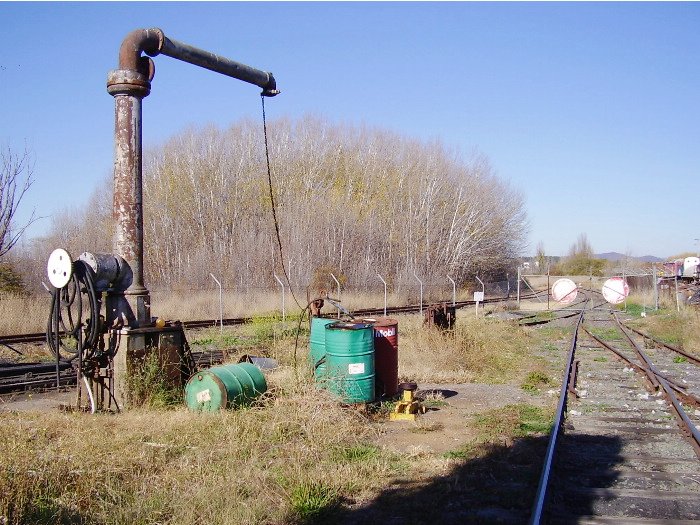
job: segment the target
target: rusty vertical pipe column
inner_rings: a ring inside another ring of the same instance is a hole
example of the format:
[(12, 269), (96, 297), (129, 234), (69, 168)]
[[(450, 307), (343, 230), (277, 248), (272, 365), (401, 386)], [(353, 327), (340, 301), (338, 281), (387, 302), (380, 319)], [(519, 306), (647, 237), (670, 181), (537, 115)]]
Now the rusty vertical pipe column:
[(115, 231), (113, 241), (114, 252), (125, 260), (130, 267), (132, 274), (131, 284), (122, 293), (117, 293), (109, 305), (107, 322), (111, 325), (116, 320), (130, 327), (138, 327), (150, 322), (150, 299), (149, 292), (144, 283), (143, 252), (142, 152), (142, 99), (149, 94), (155, 66), (150, 58), (141, 56), (141, 52), (157, 46), (162, 40), (162, 33), (148, 30), (139, 30), (128, 35), (121, 47), (119, 69), (109, 72), (107, 84), (108, 93), (115, 98), (115, 142), (113, 214), (115, 221)]

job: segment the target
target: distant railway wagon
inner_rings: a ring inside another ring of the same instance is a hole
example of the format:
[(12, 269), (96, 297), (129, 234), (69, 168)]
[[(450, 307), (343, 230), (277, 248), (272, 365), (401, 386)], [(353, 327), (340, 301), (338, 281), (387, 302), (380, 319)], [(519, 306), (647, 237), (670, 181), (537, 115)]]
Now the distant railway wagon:
[(698, 272), (700, 268), (700, 258), (696, 257), (687, 257), (685, 258), (680, 258), (673, 261), (668, 261), (663, 263), (663, 273), (664, 277), (676, 277), (684, 279), (698, 279)]
[(696, 257), (686, 257), (683, 261), (682, 278), (697, 278), (698, 274), (698, 269), (700, 265), (700, 258)]

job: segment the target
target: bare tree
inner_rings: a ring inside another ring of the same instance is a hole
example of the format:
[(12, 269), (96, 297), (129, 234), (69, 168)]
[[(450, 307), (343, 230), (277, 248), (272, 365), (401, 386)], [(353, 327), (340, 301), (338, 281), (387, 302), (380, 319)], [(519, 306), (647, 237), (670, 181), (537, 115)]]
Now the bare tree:
[[(294, 287), (306, 287), (318, 275), (331, 273), (352, 284), (375, 283), (377, 272), (397, 286), (406, 279), (414, 284), (413, 271), (424, 276), (441, 276), (447, 273), (460, 280), (506, 269), (521, 252), (528, 227), (522, 195), (497, 178), (485, 157), (465, 161), (457, 150), (450, 150), (438, 142), (425, 143), (384, 130), (333, 124), (320, 118), (308, 116), (297, 120), (283, 119), (270, 123), (268, 130), (276, 215), (283, 247), (284, 264)], [(199, 288), (210, 284), (209, 272), (215, 270), (230, 286), (269, 287), (280, 270), (275, 227), (272, 217), (261, 128), (257, 122), (241, 121), (224, 130), (211, 126), (187, 129), (146, 153), (144, 165), (144, 242), (146, 282), (154, 286)], [(95, 212), (102, 207), (89, 206), (89, 216), (73, 215), (83, 250), (93, 249), (108, 238), (109, 216)], [(64, 223), (60, 231), (71, 230), (70, 224)]]
[(539, 241), (536, 248), (536, 254), (535, 259), (536, 265), (540, 274), (544, 272), (546, 267), (547, 260), (543, 241)]
[(25, 229), (37, 219), (33, 211), (28, 221), (21, 225), (16, 225), (14, 220), (22, 199), (33, 182), (33, 164), (27, 149), (20, 155), (15, 155), (8, 146), (0, 152), (0, 258), (8, 253), (19, 240)]

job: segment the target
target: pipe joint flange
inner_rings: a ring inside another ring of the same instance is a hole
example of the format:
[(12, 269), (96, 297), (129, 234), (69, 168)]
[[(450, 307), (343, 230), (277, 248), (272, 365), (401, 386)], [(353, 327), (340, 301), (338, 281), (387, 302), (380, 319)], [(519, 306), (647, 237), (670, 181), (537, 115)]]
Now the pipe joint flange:
[(107, 81), (107, 91), (111, 96), (124, 95), (136, 96), (140, 98), (144, 98), (150, 94), (151, 84), (148, 77), (134, 70), (114, 70), (110, 71)]

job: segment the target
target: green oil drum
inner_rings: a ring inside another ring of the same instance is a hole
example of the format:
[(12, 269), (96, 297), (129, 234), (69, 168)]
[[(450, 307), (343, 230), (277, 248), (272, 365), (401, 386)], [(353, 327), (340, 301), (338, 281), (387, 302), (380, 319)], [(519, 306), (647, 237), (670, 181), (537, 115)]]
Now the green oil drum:
[(240, 363), (213, 367), (207, 370), (201, 371), (192, 376), (187, 383), (185, 390), (185, 397), (188, 408), (195, 411), (211, 412), (226, 408), (247, 405), (267, 391), (267, 384), (264, 376), (260, 369), (251, 363)]
[(338, 322), (325, 326), (325, 340), (327, 360), (326, 367), (326, 385), (329, 391), (339, 396), (342, 402), (349, 403), (366, 403), (374, 401), (375, 395), (374, 331), (372, 324), (364, 323)]
[(311, 321), (310, 342), (309, 363), (316, 379), (325, 377), (326, 363), (324, 359), (326, 354), (325, 333), (325, 327), (330, 324), (338, 322), (338, 319), (319, 317), (312, 317)]

